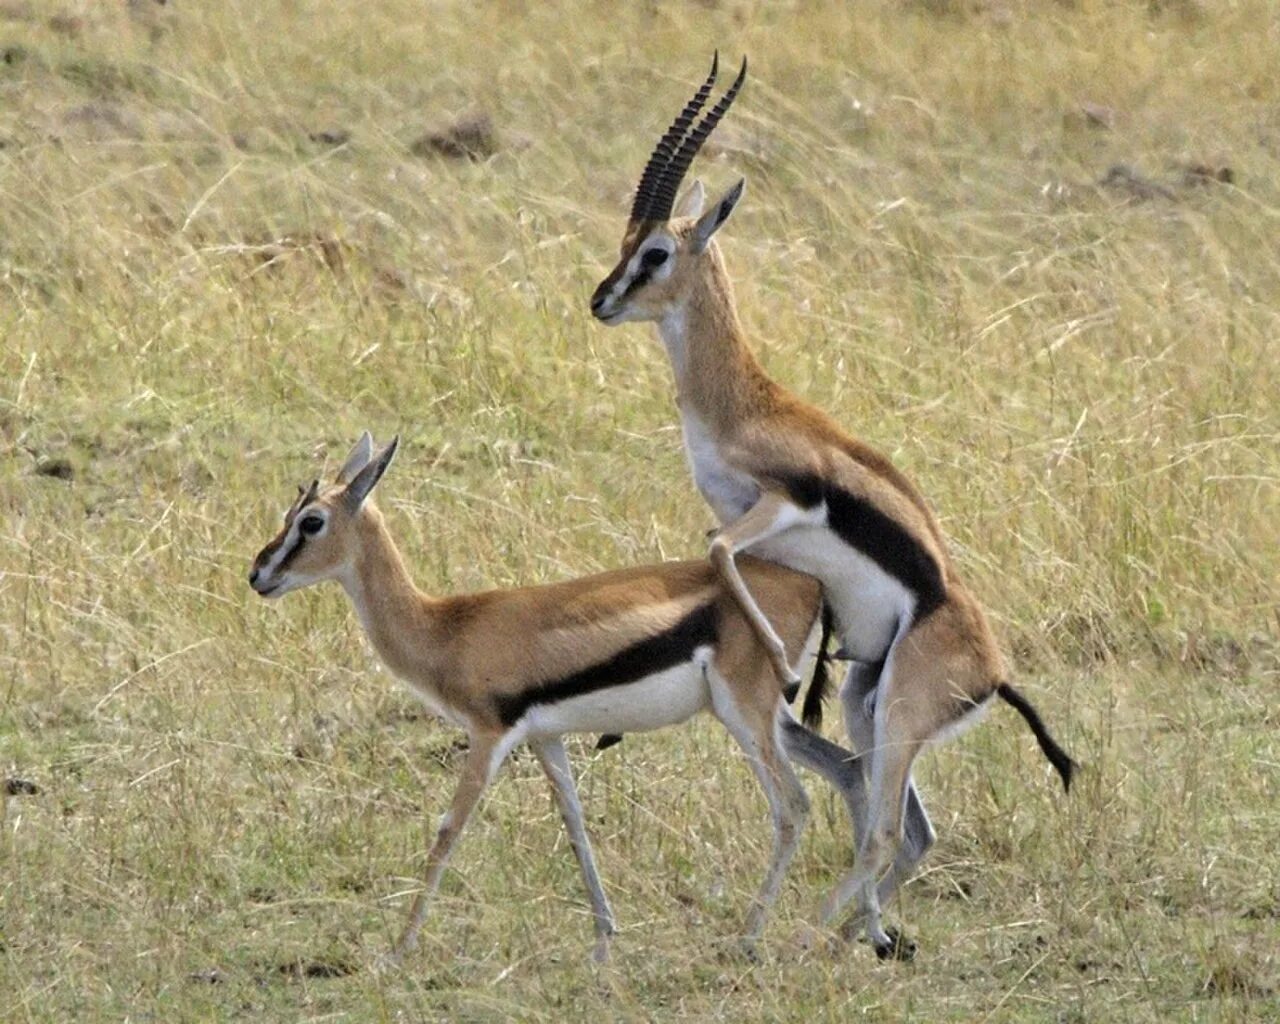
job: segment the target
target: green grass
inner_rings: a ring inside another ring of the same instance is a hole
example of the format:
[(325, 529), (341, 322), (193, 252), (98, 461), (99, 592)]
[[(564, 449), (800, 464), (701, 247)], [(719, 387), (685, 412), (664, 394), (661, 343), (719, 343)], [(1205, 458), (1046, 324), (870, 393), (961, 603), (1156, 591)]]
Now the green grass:
[[(0, 857), (0, 1021), (527, 1020), (1241, 1021), (1273, 1019), (1280, 999), (1280, 797), (1277, 482), (1280, 478), (1280, 20), (1272, 3), (1112, 2), (686, 4), (232, 3), (0, 5), (0, 770), (41, 790), (5, 799)], [(1065, 801), (1022, 726), (1006, 711), (923, 763), (918, 777), (942, 839), (893, 913), (923, 946), (914, 966), (880, 965), (864, 946), (800, 956), (791, 941), (850, 857), (846, 822), (816, 781), (814, 818), (756, 966), (733, 956), (733, 939), (768, 852), (765, 808), (746, 770), (712, 722), (575, 755), (601, 868), (622, 926), (611, 967), (589, 968), (590, 914), (544, 782), (528, 757), (510, 764), (461, 843), (418, 957), (390, 977), (365, 969), (397, 929), (455, 770), (454, 732), (426, 718), (374, 663), (340, 592), (319, 589), (267, 607), (244, 584), (248, 564), (300, 481), (331, 470), (362, 428), (405, 439), (382, 501), (422, 586), (440, 592), (546, 580), (701, 551), (710, 516), (686, 478), (665, 358), (645, 329), (594, 327), (585, 300), (614, 257), (635, 175), (715, 47), (752, 56), (752, 79), (697, 170), (714, 191), (745, 172), (749, 193), (722, 235), (743, 315), (771, 372), (896, 458), (927, 493), (1017, 665), (1017, 678), (1086, 769)], [(476, 163), (413, 156), (417, 138), (477, 109), (495, 121), (498, 152)], [(1145, 202), (1095, 183), (1121, 161), (1173, 191)], [(1231, 166), (1234, 184), (1183, 184), (1191, 163)], [(308, 136), (340, 128), (352, 137), (336, 149)], [(1081, 103), (1110, 108), (1110, 128), (1092, 123)]]

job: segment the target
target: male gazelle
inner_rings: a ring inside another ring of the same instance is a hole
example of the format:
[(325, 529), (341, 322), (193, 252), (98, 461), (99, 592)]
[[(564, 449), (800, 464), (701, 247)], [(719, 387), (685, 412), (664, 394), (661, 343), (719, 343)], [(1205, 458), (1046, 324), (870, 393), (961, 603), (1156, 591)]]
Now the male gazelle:
[[(841, 691), (846, 727), (863, 760), (869, 788), (855, 865), (823, 909), (828, 923), (855, 894), (859, 902), (852, 928), (863, 928), (880, 956), (910, 957), (915, 947), (882, 928), (879, 908), (935, 840), (911, 780), (912, 761), (927, 743), (943, 738), (997, 694), (1021, 713), (1068, 788), (1074, 763), (1052, 739), (1031, 704), (1008, 684), (1009, 674), (979, 605), (958, 577), (933, 514), (915, 487), (882, 455), (768, 377), (749, 347), (737, 315), (730, 282), (714, 237), (744, 193), (741, 179), (705, 210), (703, 186), (696, 181), (672, 217), (677, 190), (694, 156), (736, 96), (746, 76), (746, 60), (732, 86), (694, 127), (716, 79), (716, 66), (656, 147), (640, 180), (616, 265), (591, 297), (591, 312), (604, 324), (653, 321), (672, 364), (687, 456), (697, 486), (722, 525), (711, 544), (710, 560), (745, 612), (785, 682), (798, 682), (773, 612), (765, 615), (755, 586), (734, 557), (744, 551), (819, 577), (847, 659), (853, 662)], [(821, 692), (806, 698), (806, 716), (820, 711)]]
[[(332, 485), (301, 487), (279, 533), (256, 555), (248, 582), (262, 597), (275, 597), (322, 581), (337, 580), (346, 591), (377, 654), (429, 709), (468, 732), (469, 746), (460, 781), (428, 854), (425, 881), (392, 955), (395, 960), (414, 947), (448, 857), (472, 810), (507, 754), (522, 741), (531, 745), (550, 782), (588, 891), (594, 918), (596, 959), (605, 959), (615, 920), (597, 874), (562, 737), (564, 733), (644, 731), (684, 722), (700, 710), (711, 710), (742, 748), (768, 799), (775, 831), (772, 858), (746, 922), (747, 942), (758, 938), (799, 840), (809, 803), (791, 767), (791, 758), (823, 775), (842, 792), (854, 820), (863, 813), (860, 770), (852, 754), (812, 733), (793, 718), (763, 652), (740, 609), (705, 561), (670, 563), (610, 572), (565, 583), (437, 598), (416, 589), (370, 493), (393, 459), (397, 439), (375, 454), (367, 432), (352, 450)], [(801, 658), (815, 649), (822, 601), (816, 580), (771, 563), (749, 560), (741, 568), (772, 616), (790, 657)]]

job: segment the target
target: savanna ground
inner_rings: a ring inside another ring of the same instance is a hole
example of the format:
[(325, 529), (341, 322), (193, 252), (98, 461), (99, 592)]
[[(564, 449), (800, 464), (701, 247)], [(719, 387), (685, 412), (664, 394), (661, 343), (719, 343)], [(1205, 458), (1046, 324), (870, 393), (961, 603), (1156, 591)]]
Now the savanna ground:
[[(1280, 277), (1280, 17), (1272, 2), (973, 2), (540, 4), (419, 2), (125, 3), (2, 0), (0, 25), (0, 768), (8, 781), (0, 846), (0, 1021), (583, 1019), (1126, 1021), (1275, 1019), (1280, 991), (1280, 758), (1276, 612)], [(437, 592), (539, 581), (702, 551), (711, 518), (686, 478), (665, 358), (645, 327), (598, 328), (585, 301), (615, 252), (636, 174), (715, 48), (753, 60), (748, 88), (697, 168), (713, 190), (746, 173), (749, 193), (722, 238), (744, 316), (770, 371), (892, 455), (925, 489), (1047, 721), (1086, 767), (1068, 800), (1009, 709), (922, 762), (918, 778), (942, 838), (892, 914), (922, 945), (914, 965), (880, 965), (864, 945), (800, 955), (791, 941), (851, 855), (846, 820), (816, 780), (814, 817), (757, 965), (736, 957), (732, 941), (768, 851), (765, 807), (745, 768), (713, 722), (574, 755), (605, 881), (622, 926), (610, 967), (592, 969), (586, 900), (544, 782), (529, 757), (510, 764), (462, 842), (419, 952), (399, 974), (366, 969), (397, 929), (456, 765), (456, 732), (426, 718), (373, 662), (340, 591), (320, 588), (269, 606), (250, 594), (244, 573), (300, 481), (331, 470), (362, 427), (404, 438), (381, 501), (422, 585)], [(470, 118), (461, 146), (429, 137)]]

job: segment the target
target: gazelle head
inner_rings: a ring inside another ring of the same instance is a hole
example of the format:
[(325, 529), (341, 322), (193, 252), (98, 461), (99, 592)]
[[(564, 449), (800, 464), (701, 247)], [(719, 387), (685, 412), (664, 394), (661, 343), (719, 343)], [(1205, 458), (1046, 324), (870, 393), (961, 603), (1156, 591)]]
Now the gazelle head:
[(398, 435), (375, 456), (371, 436), (366, 430), (352, 449), (333, 483), (323, 489), (315, 479), (307, 488), (299, 487), (298, 496), (285, 515), (282, 529), (255, 557), (249, 577), (250, 586), (261, 596), (271, 598), (326, 580), (340, 577), (351, 568), (358, 546), (360, 522), (366, 513), (366, 499), (392, 461), (398, 444)]
[(715, 257), (709, 250), (716, 231), (726, 222), (743, 193), (745, 182), (742, 178), (708, 208), (702, 184), (696, 181), (676, 208), (676, 194), (693, 158), (734, 101), (745, 79), (747, 68), (745, 57), (735, 82), (696, 126), (692, 125), (708, 99), (718, 73), (718, 52), (708, 77), (658, 143), (640, 179), (617, 265), (595, 290), (591, 300), (591, 311), (598, 320), (609, 325), (630, 321), (657, 320), (674, 305), (682, 303), (703, 264)]

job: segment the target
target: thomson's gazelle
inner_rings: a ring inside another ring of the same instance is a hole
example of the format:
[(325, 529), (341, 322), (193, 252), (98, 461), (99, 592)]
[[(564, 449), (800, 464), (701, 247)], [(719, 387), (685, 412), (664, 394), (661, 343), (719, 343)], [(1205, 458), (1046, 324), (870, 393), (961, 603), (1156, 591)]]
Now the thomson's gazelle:
[[(686, 449), (696, 485), (723, 525), (711, 545), (710, 558), (768, 650), (783, 681), (797, 682), (776, 615), (736, 557), (743, 551), (818, 576), (851, 667), (841, 693), (848, 733), (869, 767), (868, 817), (860, 830), (860, 849), (854, 869), (824, 908), (829, 921), (855, 893), (858, 897), (858, 919), (880, 955), (910, 956), (913, 948), (880, 926), (880, 903), (932, 845), (934, 834), (910, 780), (913, 760), (928, 743), (940, 739), (998, 695), (1023, 715), (1067, 787), (1074, 763), (1050, 736), (1031, 704), (1009, 684), (1009, 673), (979, 604), (959, 578), (934, 515), (916, 488), (884, 455), (844, 432), (832, 419), (771, 380), (752, 353), (736, 312), (733, 291), (714, 237), (744, 194), (741, 179), (706, 209), (702, 187), (696, 181), (673, 219), (676, 192), (693, 158), (745, 82), (746, 61), (730, 89), (695, 127), (716, 78), (716, 66), (654, 150), (638, 187), (617, 264), (592, 295), (591, 311), (603, 324), (654, 321), (672, 364)], [(821, 693), (806, 699), (806, 716), (820, 708)]]
[[(468, 731), (470, 743), (462, 776), (428, 855), (425, 881), (392, 956), (413, 948), (451, 850), (482, 793), (507, 754), (522, 741), (533, 747), (553, 789), (589, 894), (594, 917), (597, 959), (605, 958), (615, 921), (597, 874), (561, 735), (572, 732), (613, 733), (649, 730), (684, 722), (700, 710), (711, 710), (742, 748), (768, 798), (775, 830), (772, 858), (747, 920), (747, 939), (758, 937), (797, 845), (809, 803), (791, 767), (791, 758), (816, 770), (840, 790), (855, 817), (863, 812), (861, 774), (852, 754), (810, 732), (792, 718), (769, 663), (739, 608), (705, 561), (670, 563), (611, 572), (559, 584), (435, 598), (415, 588), (370, 493), (396, 453), (396, 439), (376, 454), (367, 432), (356, 444), (332, 486), (301, 488), (279, 534), (258, 553), (248, 580), (262, 597), (275, 597), (328, 579), (342, 583), (378, 655), (431, 710)], [(765, 562), (744, 559), (741, 570), (774, 622), (791, 659), (815, 648), (820, 608), (819, 587), (814, 579)]]

